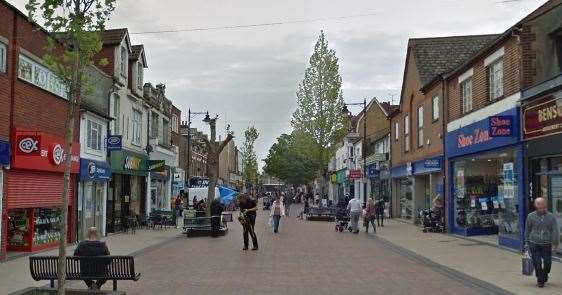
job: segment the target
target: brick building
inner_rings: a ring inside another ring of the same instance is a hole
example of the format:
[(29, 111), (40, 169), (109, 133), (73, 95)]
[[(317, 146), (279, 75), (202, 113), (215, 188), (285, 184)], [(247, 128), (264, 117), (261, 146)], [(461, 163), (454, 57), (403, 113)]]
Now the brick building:
[(443, 151), (445, 115), (443, 99), (446, 85), (443, 76), (461, 64), (498, 36), (494, 35), (479, 35), (433, 38), (410, 39), (408, 45), (399, 110), (393, 113), (391, 119), (392, 198), (393, 209), (392, 216), (398, 216), (410, 220), (414, 219), (419, 209), (431, 207), (431, 199), (437, 195), (443, 195), (444, 180), (443, 165), (444, 151)]
[[(521, 248), (524, 222), (531, 201), (526, 195), (556, 197), (548, 191), (548, 181), (552, 181), (552, 177), (536, 177), (534, 185), (527, 186), (528, 173), (526, 167), (536, 171), (537, 175), (546, 175), (557, 170), (556, 166), (550, 170), (546, 154), (553, 156), (559, 153), (560, 146), (537, 141), (538, 145), (521, 141), (521, 100), (523, 91), (533, 84), (550, 80), (560, 74), (560, 66), (556, 62), (560, 49), (560, 32), (562, 28), (560, 1), (549, 1), (511, 27), (471, 58), (447, 75), (447, 99), (449, 106), (446, 143), (448, 177), (447, 188), (449, 192), (447, 206), (449, 223), (453, 232), (464, 235), (495, 235), (499, 244), (517, 249)], [(530, 117), (535, 120), (529, 127), (540, 133), (549, 128), (548, 124), (541, 127), (542, 120), (537, 119), (537, 109), (531, 108)], [(533, 157), (542, 155), (542, 159), (525, 163), (525, 146), (532, 151)], [(554, 91), (556, 87), (543, 85), (543, 90)], [(527, 91), (531, 98), (534, 91)], [(524, 134), (529, 130), (525, 124)], [(562, 212), (557, 214), (562, 219)]]
[[(48, 33), (29, 22), (26, 16), (5, 1), (0, 1), (0, 140), (4, 142), (9, 139), (11, 146), (10, 169), (0, 173), (0, 183), (4, 183), (1, 209), (1, 236), (0, 258), (6, 258), (6, 251), (35, 251), (56, 246), (60, 213), (57, 209), (61, 204), (64, 164), (63, 152), (67, 127), (65, 117), (69, 106), (64, 88), (59, 80), (42, 61), (47, 43)], [(79, 121), (75, 120), (75, 142), (71, 157), (72, 165), (71, 188), (69, 198), (69, 231), (68, 241), (75, 241), (75, 228), (76, 188), (79, 163)], [(0, 147), (0, 159), (5, 157), (5, 148)], [(0, 160), (0, 172), (6, 164)], [(80, 118), (77, 110), (76, 119)]]

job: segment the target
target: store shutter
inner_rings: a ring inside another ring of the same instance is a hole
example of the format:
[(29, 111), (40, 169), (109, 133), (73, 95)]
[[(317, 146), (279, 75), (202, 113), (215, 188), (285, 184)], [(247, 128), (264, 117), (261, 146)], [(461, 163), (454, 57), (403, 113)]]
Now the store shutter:
[[(52, 207), (59, 206), (62, 202), (61, 198), (63, 189), (63, 174), (59, 173), (38, 172), (11, 170), (7, 174), (7, 183), (6, 196), (8, 209), (17, 208), (25, 208)], [(72, 199), (75, 189), (75, 177), (71, 177), (71, 183), (69, 195), (69, 205), (72, 205)]]

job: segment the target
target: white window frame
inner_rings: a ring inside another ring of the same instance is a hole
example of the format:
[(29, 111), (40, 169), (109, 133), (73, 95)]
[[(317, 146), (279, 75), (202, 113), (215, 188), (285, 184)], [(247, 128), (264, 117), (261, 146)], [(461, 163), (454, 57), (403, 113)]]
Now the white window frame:
[(410, 137), (409, 130), (410, 132), (409, 119), (409, 115), (405, 115), (404, 120), (404, 150), (405, 152), (409, 152), (410, 148), (409, 135)]
[(172, 115), (171, 118), (171, 127), (172, 131), (178, 133), (179, 131), (179, 124), (178, 126), (179, 121), (178, 116), (174, 115)]
[(143, 84), (143, 68), (144, 70), (143, 64), (139, 61), (137, 64), (137, 88), (140, 90), (142, 90)]
[(503, 78), (504, 70), (503, 59), (504, 58), (500, 57), (488, 65), (487, 69), (489, 78), (488, 83), (489, 100), (494, 101), (504, 96), (504, 83)]
[(472, 102), (473, 96), (473, 85), (472, 78), (468, 78), (464, 80), (460, 83), (460, 84), (462, 108), (462, 113), (464, 114), (469, 112), (472, 111), (473, 105), (473, 100)]
[(141, 142), (142, 126), (142, 112), (136, 109), (133, 109), (132, 122), (132, 136), (131, 143), (138, 146), (141, 146), (142, 140)]
[(417, 126), (418, 132), (417, 136), (418, 138), (418, 142), (417, 146), (419, 147), (423, 147), (424, 143), (424, 106), (422, 105), (418, 107), (417, 112)]
[(399, 139), (399, 122), (395, 122), (395, 141), (398, 141)]
[(436, 95), (432, 97), (432, 120), (435, 121), (439, 120), (440, 114), (439, 100), (439, 96), (437, 95)]
[(1, 42), (0, 43), (0, 72), (2, 73), (6, 73), (7, 69), (7, 46), (5, 43)]
[[(103, 132), (103, 127), (100, 123), (90, 119), (86, 119), (86, 144), (88, 152), (93, 152), (97, 154), (103, 152), (102, 136)], [(93, 141), (94, 139), (93, 134), (94, 130), (96, 132), (95, 141), (96, 139), (95, 145)]]
[(124, 47), (120, 47), (120, 73), (123, 77), (127, 77), (127, 60), (128, 62), (127, 49)]

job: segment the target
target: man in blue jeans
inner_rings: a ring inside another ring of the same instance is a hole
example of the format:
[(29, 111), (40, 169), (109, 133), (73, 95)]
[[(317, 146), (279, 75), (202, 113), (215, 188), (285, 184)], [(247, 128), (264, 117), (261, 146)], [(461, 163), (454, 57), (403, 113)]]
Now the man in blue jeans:
[(350, 200), (348, 204), (347, 209), (350, 213), (351, 224), (353, 233), (358, 234), (359, 232), (358, 224), (361, 215), (362, 207), (361, 201), (357, 198), (354, 198)]
[(559, 244), (560, 238), (560, 234), (555, 215), (549, 212), (546, 199), (542, 198), (538, 198), (533, 202), (536, 210), (528, 215), (526, 220), (525, 235), (525, 242), (530, 251), (534, 266), (537, 279), (537, 286), (542, 289), (548, 280), (551, 268), (552, 258), (552, 251), (556, 250)]

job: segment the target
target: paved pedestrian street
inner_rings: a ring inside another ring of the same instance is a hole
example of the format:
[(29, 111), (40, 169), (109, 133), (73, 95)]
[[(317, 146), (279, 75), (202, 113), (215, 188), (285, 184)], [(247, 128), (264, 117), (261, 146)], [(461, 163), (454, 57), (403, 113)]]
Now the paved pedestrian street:
[(267, 226), (267, 214), (260, 212), (256, 227), (260, 245), (260, 251), (242, 251), (241, 227), (236, 223), (232, 223), (228, 234), (221, 238), (191, 238), (179, 237), (164, 245), (138, 254), (136, 264), (142, 274), (141, 281), (134, 283), (121, 283), (120, 288), (131, 294), (502, 294), (501, 290), (463, 275), (452, 273), (441, 267), (427, 262), (401, 250), (371, 235), (334, 232), (333, 223), (302, 221), (293, 217), (283, 220), (279, 234), (275, 235)]

